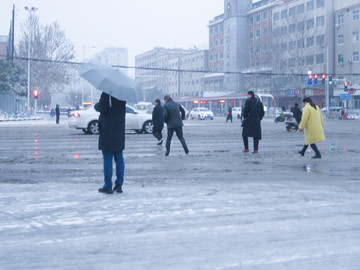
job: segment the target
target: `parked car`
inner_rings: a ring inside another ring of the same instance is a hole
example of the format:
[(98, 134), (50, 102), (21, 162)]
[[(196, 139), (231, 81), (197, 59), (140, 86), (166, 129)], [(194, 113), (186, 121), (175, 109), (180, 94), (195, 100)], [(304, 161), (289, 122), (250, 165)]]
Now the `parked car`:
[(133, 105), (134, 108), (137, 112), (142, 113), (152, 113), (154, 105), (150, 102), (140, 102), (138, 103)]
[(191, 120), (195, 118), (203, 120), (208, 119), (213, 120), (214, 116), (213, 112), (209, 110), (210, 109), (203, 107), (199, 107), (201, 108), (195, 108), (190, 112), (189, 117)]
[[(99, 132), (98, 120), (99, 116), (99, 112), (96, 111), (93, 106), (83, 110), (72, 111), (70, 117), (68, 121), (68, 126), (71, 128), (81, 129), (84, 133), (89, 134), (98, 134)], [(126, 113), (125, 130), (133, 130), (139, 133), (152, 133), (153, 129), (152, 115), (145, 113), (140, 113), (130, 106), (126, 105)]]
[(242, 107), (235, 107), (233, 108), (232, 109), (232, 115), (233, 119), (238, 118), (236, 119), (241, 119), (242, 113)]

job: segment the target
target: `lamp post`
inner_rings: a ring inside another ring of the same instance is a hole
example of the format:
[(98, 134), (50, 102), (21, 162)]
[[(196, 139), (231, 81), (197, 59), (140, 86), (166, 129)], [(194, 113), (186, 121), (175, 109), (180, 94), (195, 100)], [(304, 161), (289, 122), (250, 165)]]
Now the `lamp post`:
[(29, 13), (29, 31), (28, 50), (28, 64), (27, 89), (27, 110), (30, 111), (30, 67), (31, 49), (32, 36), (31, 21), (31, 14), (37, 10), (37, 8), (33, 7), (29, 7), (25, 6), (25, 11), (26, 9)]

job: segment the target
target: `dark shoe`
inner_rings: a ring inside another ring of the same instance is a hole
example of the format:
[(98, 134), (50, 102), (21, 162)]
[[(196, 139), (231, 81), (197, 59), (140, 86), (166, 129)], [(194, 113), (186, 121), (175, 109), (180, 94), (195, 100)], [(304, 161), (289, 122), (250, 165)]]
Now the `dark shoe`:
[(114, 192), (112, 189), (107, 189), (103, 187), (101, 188), (99, 188), (98, 191), (102, 193), (111, 194)]
[(190, 154), (189, 153), (189, 150), (187, 149), (184, 150), (186, 155)]
[(163, 141), (163, 139), (162, 139), (158, 141), (157, 145), (162, 145)]
[(304, 152), (302, 151), (298, 151), (298, 153), (302, 156), (304, 156)]
[(122, 193), (123, 192), (122, 187), (121, 185), (117, 185), (114, 187), (114, 191), (118, 193)]
[(249, 149), (244, 149), (243, 152), (246, 153), (244, 152), (249, 152)]
[(258, 150), (255, 150), (251, 153), (253, 154), (257, 154), (258, 152)]
[(321, 155), (320, 154), (317, 154), (311, 158), (315, 159), (321, 159)]
[(167, 150), (165, 154), (165, 156), (169, 156), (169, 151)]

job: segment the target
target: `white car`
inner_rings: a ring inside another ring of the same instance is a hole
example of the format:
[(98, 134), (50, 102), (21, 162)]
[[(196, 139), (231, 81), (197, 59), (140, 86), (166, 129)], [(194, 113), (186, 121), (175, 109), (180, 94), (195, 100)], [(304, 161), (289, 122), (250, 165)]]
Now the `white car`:
[[(98, 134), (99, 132), (98, 122), (99, 114), (93, 106), (83, 110), (72, 111), (70, 117), (68, 121), (68, 126), (71, 128), (81, 129), (84, 133), (89, 134)], [(153, 129), (152, 115), (145, 113), (139, 113), (133, 108), (127, 105), (126, 106), (126, 113), (125, 130), (133, 130), (139, 133), (152, 133)]]
[(201, 108), (195, 108), (190, 112), (189, 117), (191, 120), (195, 118), (199, 119), (200, 120), (204, 120), (208, 118), (209, 119), (213, 120), (214, 116), (213, 112), (209, 110), (210, 109), (203, 107), (199, 107)]
[(233, 119), (238, 118), (236, 119), (241, 119), (242, 113), (242, 107), (235, 107), (233, 108), (232, 109), (232, 115)]

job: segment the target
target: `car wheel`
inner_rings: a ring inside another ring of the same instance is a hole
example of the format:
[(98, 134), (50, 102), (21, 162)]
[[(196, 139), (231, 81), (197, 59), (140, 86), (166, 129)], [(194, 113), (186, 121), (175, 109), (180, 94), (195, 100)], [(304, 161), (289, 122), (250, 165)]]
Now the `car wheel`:
[(241, 117), (238, 113), (237, 118), (240, 119), (241, 119)]
[(150, 121), (146, 121), (143, 126), (143, 131), (148, 134), (152, 134), (153, 130), (153, 122), (149, 120)]
[(88, 126), (87, 130), (88, 134), (98, 134), (99, 132), (99, 128), (98, 121), (96, 120), (92, 121), (91, 121)]

